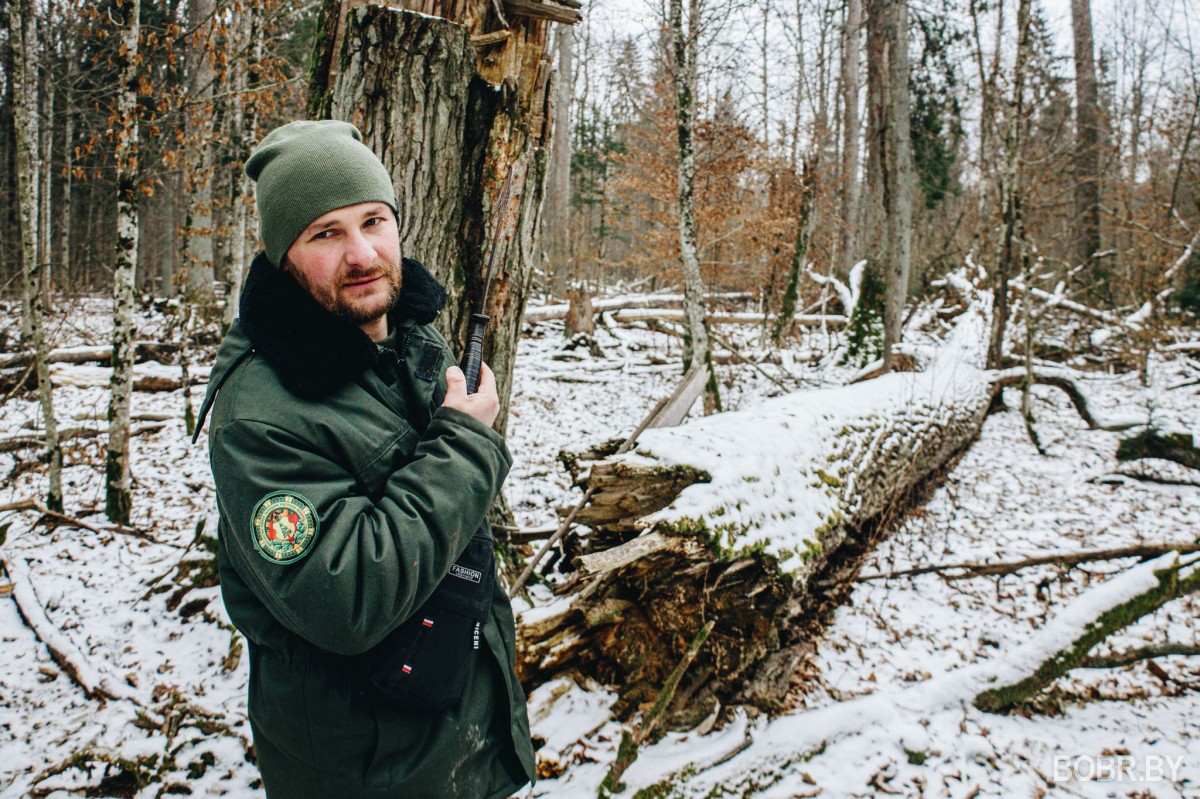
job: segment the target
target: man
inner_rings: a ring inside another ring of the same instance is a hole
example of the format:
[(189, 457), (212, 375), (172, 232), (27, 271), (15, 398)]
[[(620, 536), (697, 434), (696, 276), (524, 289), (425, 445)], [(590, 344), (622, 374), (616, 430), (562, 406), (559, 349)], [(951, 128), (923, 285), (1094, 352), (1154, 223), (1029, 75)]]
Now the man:
[(484, 518), (512, 463), (503, 438), (490, 428), (500, 407), (492, 372), (483, 365), (477, 394), (469, 395), (450, 348), (431, 324), (447, 296), (421, 264), (401, 256), (394, 189), (387, 171), (349, 123), (300, 121), (280, 127), (264, 138), (245, 166), (255, 186), (264, 251), (252, 262), (240, 300), (239, 317), (221, 345), (198, 426), (211, 408), (210, 455), (220, 515), (220, 572), (223, 597), (230, 617), (249, 642), (249, 719), (264, 787), (270, 799), (377, 797), (507, 797), (535, 777), (524, 695), (515, 677), (513, 616), (506, 595), (496, 582), (490, 530)]

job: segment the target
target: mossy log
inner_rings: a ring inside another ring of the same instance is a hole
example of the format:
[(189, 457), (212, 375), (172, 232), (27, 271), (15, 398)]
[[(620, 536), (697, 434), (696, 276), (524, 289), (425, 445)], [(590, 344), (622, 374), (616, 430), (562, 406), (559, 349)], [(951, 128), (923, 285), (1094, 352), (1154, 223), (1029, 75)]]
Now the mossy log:
[(982, 361), (976, 342), (984, 340), (980, 315), (966, 314), (941, 354), (921, 372), (888, 375), (856, 385), (780, 396), (749, 410), (710, 416), (677, 427), (646, 430), (633, 451), (616, 456), (611, 442), (560, 455), (581, 488), (593, 491), (593, 501), (577, 518), (591, 528), (561, 600), (522, 617), (520, 664), (523, 679), (532, 686), (572, 668), (619, 689), (626, 712), (649, 698), (706, 620), (715, 620), (714, 629), (673, 704), (673, 722), (681, 724), (703, 720), (718, 703), (746, 702), (774, 709), (784, 702), (804, 641), (800, 640), (798, 618), (808, 610), (809, 586), (843, 544), (867, 525), (905, 507), (918, 483), (939, 472), (976, 437), (992, 401), (994, 374), (972, 365)]
[(1178, 432), (1172, 433), (1145, 429), (1133, 436), (1121, 440), (1118, 445), (1116, 456), (1119, 461), (1127, 461), (1148, 458), (1154, 458), (1170, 460), (1193, 469), (1200, 469), (1200, 449), (1195, 445), (1191, 434)]
[[(1155, 571), (1155, 582), (1139, 593), (1107, 608), (1073, 638), (1065, 639), (1029, 673), (1016, 680), (994, 686), (980, 693), (973, 703), (982, 710), (994, 712), (1004, 711), (1030, 698), (1072, 669), (1102, 665), (1124, 665), (1119, 657), (1107, 662), (1102, 658), (1092, 660), (1088, 653), (1105, 639), (1173, 600), (1200, 591), (1200, 556), (1191, 555), (1184, 558), (1178, 558), (1169, 566)], [(1178, 651), (1165, 651), (1158, 654), (1178, 654)]]

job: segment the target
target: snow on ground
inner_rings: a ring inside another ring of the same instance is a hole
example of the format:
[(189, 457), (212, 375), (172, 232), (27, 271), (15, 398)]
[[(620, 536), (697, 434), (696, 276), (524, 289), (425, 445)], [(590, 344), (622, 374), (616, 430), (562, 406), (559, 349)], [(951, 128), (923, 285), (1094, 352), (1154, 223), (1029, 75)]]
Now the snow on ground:
[[(147, 595), (149, 583), (174, 569), (203, 519), (213, 531), (213, 498), (205, 445), (189, 446), (179, 419), (134, 440), (135, 524), (161, 543), (64, 527), (29, 527), (33, 514), (0, 513), (0, 529), (8, 525), (0, 559), (18, 561), (47, 617), (128, 700), (89, 701), (36, 640), (7, 597), (0, 604), (0, 798), (26, 796), (36, 773), (86, 748), (144, 761), (145, 770), (155, 774), (169, 749), (174, 762), (137, 796), (154, 796), (167, 782), (185, 783), (193, 796), (261, 797), (255, 769), (246, 757), (245, 658), (230, 658), (234, 642), (216, 587), (191, 591), (168, 611), (170, 592)], [(800, 752), (757, 796), (1133, 796), (1200, 796), (1200, 695), (1182, 683), (1200, 684), (1200, 665), (1175, 657), (1158, 661), (1171, 680), (1156, 679), (1145, 665), (1074, 674), (1054, 686), (1062, 695), (1060, 715), (994, 716), (960, 705), (888, 719), (863, 734), (843, 736), (817, 754)], [(1012, 558), (1037, 552), (1195, 538), (1200, 514), (1200, 487), (1152, 483), (1114, 475), (1116, 434), (1087, 430), (1056, 391), (1038, 388), (1035, 408), (1048, 457), (1038, 458), (1015, 411), (996, 413), (943, 487), (875, 552), (863, 570), (873, 572), (939, 561)], [(934, 575), (861, 583), (830, 626), (810, 670), (804, 710), (839, 716), (839, 701), (918, 686), (945, 673), (1001, 656), (1042, 628), (1069, 599), (1129, 563), (1106, 563), (1060, 575), (1050, 567), (1009, 577), (946, 582)], [(515, 462), (505, 490), (522, 526), (552, 524), (555, 508), (579, 496), (554, 456), (567, 444), (626, 434), (679, 379), (677, 339), (629, 328), (596, 333), (605, 358), (565, 350), (558, 326), (548, 322), (522, 341), (508, 429)], [(614, 755), (621, 728), (606, 715), (613, 697), (594, 685), (589, 692), (562, 680), (539, 687), (530, 701), (535, 734), (546, 741), (541, 753), (569, 766), (563, 777), (542, 781), (526, 796), (591, 797)], [(788, 720), (738, 714), (707, 736), (673, 734), (645, 750), (626, 778), (635, 787), (668, 778), (688, 763), (709, 764), (752, 741), (742, 756), (788, 749)], [(1155, 363), (1152, 388), (1141, 388), (1133, 375), (1085, 380), (1085, 389), (1104, 413), (1150, 412), (1161, 425), (1198, 429), (1196, 387), (1167, 388), (1188, 378), (1180, 362)], [(1053, 781), (1053, 755), (1096, 756), (1132, 756), (1141, 770), (1149, 754), (1184, 758), (1173, 780), (1148, 783)], [(100, 437), (71, 444), (64, 479), (69, 513), (98, 522), (102, 503)], [(1197, 644), (1198, 599), (1176, 601), (1112, 643), (1117, 647), (1164, 639)], [(727, 409), (749, 407), (782, 390), (749, 367), (720, 366)], [(106, 302), (84, 302), (60, 323), (57, 345), (104, 344)], [(43, 485), (26, 452), (0, 456), (0, 504), (39, 494)], [(55, 392), (59, 419), (105, 415), (107, 391), (102, 387), (69, 386)], [(37, 427), (38, 407), (23, 397), (7, 402), (0, 417), (0, 436)], [(135, 394), (134, 412), (182, 412), (182, 393)], [(104, 773), (100, 766), (90, 778), (74, 770), (50, 777), (39, 788), (95, 785)], [(817, 378), (811, 367), (762, 367), (791, 387)], [(146, 316), (138, 338), (163, 338), (162, 319)], [(729, 332), (738, 348), (757, 343), (757, 331)]]

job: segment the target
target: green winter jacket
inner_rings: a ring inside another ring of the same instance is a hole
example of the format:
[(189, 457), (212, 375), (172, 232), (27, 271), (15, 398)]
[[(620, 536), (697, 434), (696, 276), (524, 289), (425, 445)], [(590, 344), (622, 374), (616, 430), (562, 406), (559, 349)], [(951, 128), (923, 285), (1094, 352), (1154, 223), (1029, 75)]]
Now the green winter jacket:
[(461, 411), (441, 407), (445, 371), (455, 358), (431, 323), (445, 301), (445, 291), (419, 263), (405, 258), (401, 299), (388, 318), (397, 335), (394, 350), (380, 348), (355, 326), (334, 317), (260, 255), (251, 266), (240, 302), (240, 315), (221, 345), (197, 426), (212, 408), (208, 443), (218, 502), (222, 595), (230, 617), (249, 642), (248, 710), (264, 786), (270, 799), (365, 797), (508, 797), (535, 776), (524, 694), (515, 676), (515, 633), (511, 605), (497, 582), (481, 633), (486, 645), (461, 653), (469, 670), (461, 699), (444, 712), (414, 710), (384, 698), (363, 677), (363, 658), (428, 600), (477, 530), (490, 534), (484, 518), (512, 465), (502, 436)]

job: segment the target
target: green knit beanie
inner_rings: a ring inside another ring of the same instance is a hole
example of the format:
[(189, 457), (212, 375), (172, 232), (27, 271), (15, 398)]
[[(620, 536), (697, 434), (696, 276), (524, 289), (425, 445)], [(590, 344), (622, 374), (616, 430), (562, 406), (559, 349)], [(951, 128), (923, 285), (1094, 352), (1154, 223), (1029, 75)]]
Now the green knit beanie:
[(385, 203), (397, 212), (397, 202), (391, 177), (377, 156), (363, 143), (360, 131), (350, 123), (334, 120), (314, 121), (300, 120), (278, 127), (264, 137), (245, 164), (245, 172), (254, 181), (261, 236), (268, 259), (278, 268), (292, 244), (308, 225), (327, 212), (350, 205), (374, 201)]

